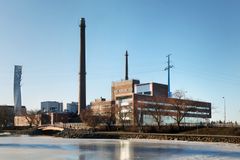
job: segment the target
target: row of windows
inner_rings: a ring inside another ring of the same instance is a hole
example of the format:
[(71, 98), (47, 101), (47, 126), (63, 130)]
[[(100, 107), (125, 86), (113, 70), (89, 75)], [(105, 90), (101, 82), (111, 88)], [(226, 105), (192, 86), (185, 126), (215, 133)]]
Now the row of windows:
[(149, 91), (145, 92), (137, 92), (137, 94), (144, 95), (151, 95), (151, 92)]
[(143, 84), (141, 85), (136, 85), (135, 88), (136, 93), (141, 93), (148, 92), (152, 91), (150, 89), (150, 84)]
[[(208, 122), (208, 119), (201, 118), (197, 118), (185, 117), (182, 121), (182, 123), (203, 123)], [(153, 116), (149, 115), (143, 115), (143, 120), (142, 124), (145, 125), (157, 125), (157, 123), (155, 119), (154, 120)], [(166, 116), (165, 115), (162, 119), (162, 124), (170, 124), (175, 123), (175, 121), (172, 117)]]
[[(158, 105), (159, 107), (170, 106), (175, 106), (172, 104), (160, 102), (156, 102), (142, 101), (137, 101), (141, 104), (151, 105), (155, 106), (153, 105)], [(210, 110), (211, 108), (207, 106), (206, 107), (204, 106), (196, 106), (184, 105), (184, 107), (189, 108), (195, 108), (201, 110), (199, 109), (206, 110)], [(179, 107), (181, 106), (180, 104)]]
[(114, 93), (119, 93), (132, 92), (132, 89), (130, 88), (126, 88), (128, 89), (122, 89), (114, 90)]

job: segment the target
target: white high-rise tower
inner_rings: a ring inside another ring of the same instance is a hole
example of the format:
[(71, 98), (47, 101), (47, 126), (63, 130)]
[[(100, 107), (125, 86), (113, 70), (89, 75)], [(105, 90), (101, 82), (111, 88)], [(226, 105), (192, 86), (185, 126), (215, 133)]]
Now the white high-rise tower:
[(16, 65), (15, 64), (14, 71), (14, 105), (15, 115), (21, 115), (21, 110), (22, 106), (21, 99), (21, 80), (22, 70), (22, 66)]

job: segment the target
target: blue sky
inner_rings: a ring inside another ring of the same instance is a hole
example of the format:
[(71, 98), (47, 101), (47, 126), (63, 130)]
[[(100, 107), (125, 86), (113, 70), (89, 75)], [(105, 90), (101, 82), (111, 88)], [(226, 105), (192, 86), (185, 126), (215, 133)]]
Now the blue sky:
[(111, 98), (111, 82), (124, 79), (124, 54), (127, 49), (129, 53), (129, 77), (138, 79), (142, 82), (152, 82), (167, 83), (167, 72), (163, 71), (167, 64), (166, 55), (172, 54), (171, 61), (174, 66), (171, 73), (171, 91), (179, 89), (186, 91), (186, 96), (193, 99), (211, 102), (213, 106), (213, 120), (223, 120), (223, 95), (226, 99), (227, 113), (227, 120), (240, 121), (240, 104), (239, 100), (240, 82), (240, 15), (240, 1), (236, 0), (180, 0), (100, 0), (50, 0), (0, 0), (0, 104), (13, 104), (13, 72), (14, 64), (23, 65), (22, 86), (22, 102), (29, 109), (39, 109), (41, 101), (52, 100), (63, 102), (77, 101), (78, 93), (79, 49), (79, 23), (81, 17), (85, 17), (86, 21), (87, 73), (87, 103), (99, 97)]

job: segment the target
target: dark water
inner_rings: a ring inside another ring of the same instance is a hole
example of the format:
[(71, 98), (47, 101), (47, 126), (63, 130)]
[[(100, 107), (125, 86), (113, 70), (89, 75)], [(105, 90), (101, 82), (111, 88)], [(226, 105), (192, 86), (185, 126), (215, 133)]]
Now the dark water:
[(48, 137), (38, 137), (21, 136), (17, 137), (0, 137), (0, 160), (11, 160), (15, 159), (20, 160), (134, 160), (132, 159), (140, 160), (167, 160), (165, 159), (174, 160), (240, 160), (240, 146), (235, 144), (213, 143), (194, 143), (190, 142), (168, 141), (146, 140), (110, 140), (88, 139), (68, 139)]

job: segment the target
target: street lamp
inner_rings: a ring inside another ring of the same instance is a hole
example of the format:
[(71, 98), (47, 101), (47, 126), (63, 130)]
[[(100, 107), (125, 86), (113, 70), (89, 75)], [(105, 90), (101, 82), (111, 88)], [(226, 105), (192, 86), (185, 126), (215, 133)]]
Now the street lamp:
[(222, 97), (224, 101), (224, 125), (226, 122), (226, 101), (225, 97)]

